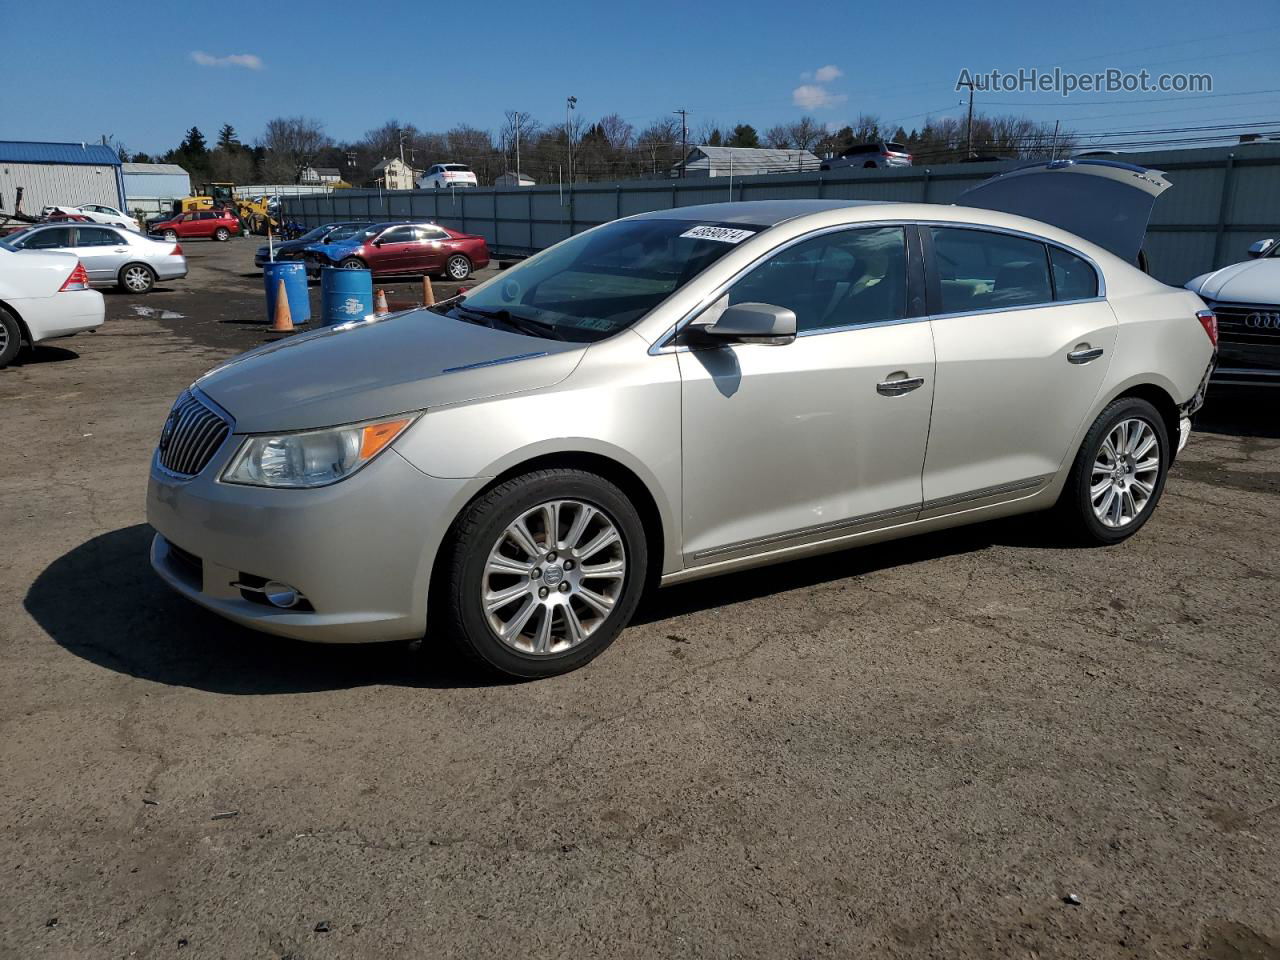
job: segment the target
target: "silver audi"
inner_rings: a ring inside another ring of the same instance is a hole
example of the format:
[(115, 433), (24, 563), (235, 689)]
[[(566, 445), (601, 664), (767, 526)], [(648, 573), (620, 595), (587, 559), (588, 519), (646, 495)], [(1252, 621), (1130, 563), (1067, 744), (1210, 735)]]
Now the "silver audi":
[(1087, 542), (1114, 545), (1150, 519), (1201, 397), (1214, 354), (1214, 320), (1196, 295), (1158, 283), (1131, 265), (1146, 226), (1116, 236), (1113, 202), (1099, 219), (1101, 244), (1039, 221), (978, 207), (820, 201), (763, 201), (678, 208), (619, 220), (570, 238), (450, 301), (305, 334), (252, 351), (206, 374), (182, 394), (165, 424), (150, 474), (148, 517), (156, 531), (151, 563), (173, 589), (232, 620), (271, 633), (328, 643), (448, 638), (486, 666), (514, 676), (545, 676), (579, 667), (600, 653), (626, 625), (647, 585), (665, 585), (1013, 514), (1055, 510)]

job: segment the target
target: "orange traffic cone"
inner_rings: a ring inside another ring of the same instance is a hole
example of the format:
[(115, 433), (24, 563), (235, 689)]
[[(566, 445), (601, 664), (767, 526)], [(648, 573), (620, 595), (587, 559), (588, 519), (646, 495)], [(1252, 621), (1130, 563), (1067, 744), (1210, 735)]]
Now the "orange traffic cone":
[(379, 288), (376, 293), (374, 308), (374, 313), (377, 315), (385, 314), (389, 312), (387, 300), (384, 289)]
[(429, 307), (435, 304), (435, 297), (430, 277), (425, 275), (423, 276), (423, 303), (424, 307)]
[(289, 306), (285, 282), (282, 277), (278, 283), (278, 287), (273, 319), (272, 330), (278, 332), (292, 332), (294, 327)]

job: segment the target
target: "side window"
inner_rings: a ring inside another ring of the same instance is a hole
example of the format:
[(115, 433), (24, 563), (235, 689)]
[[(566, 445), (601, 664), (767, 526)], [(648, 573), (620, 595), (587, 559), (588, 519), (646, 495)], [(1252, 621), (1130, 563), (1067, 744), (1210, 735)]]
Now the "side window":
[(449, 235), (442, 229), (437, 227), (426, 226), (417, 228), (418, 236), (420, 240), (427, 241), (441, 241), (449, 239)]
[(215, 219), (218, 215), (216, 213), (209, 211), (200, 212), (196, 215), (197, 219), (206, 221)]
[(904, 228), (900, 227), (850, 229), (820, 236), (785, 249), (756, 267), (728, 290), (729, 305), (758, 301), (788, 308), (796, 312), (798, 332), (804, 332), (905, 318), (907, 297), (907, 260)]
[(976, 229), (931, 227), (935, 258), (941, 282), (941, 310), (945, 313), (1002, 309), (1010, 307), (1053, 302), (1045, 244), (1039, 241)]
[(44, 249), (67, 248), (72, 246), (71, 228), (63, 227), (42, 230), (35, 233), (24, 243), (24, 249)]
[(113, 246), (124, 242), (114, 231), (105, 228), (79, 227), (77, 231), (77, 246)]
[(1097, 296), (1098, 292), (1097, 274), (1093, 266), (1081, 258), (1060, 248), (1049, 246), (1054, 284), (1055, 300), (1062, 301), (1089, 299)]
[(391, 228), (383, 232), (378, 239), (383, 243), (401, 243), (414, 241), (416, 232), (414, 227), (410, 226), (400, 226)]

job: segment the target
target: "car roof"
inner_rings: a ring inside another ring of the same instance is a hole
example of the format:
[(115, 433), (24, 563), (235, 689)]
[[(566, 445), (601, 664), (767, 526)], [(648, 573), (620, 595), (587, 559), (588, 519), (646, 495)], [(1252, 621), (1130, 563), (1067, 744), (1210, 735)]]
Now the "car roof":
[(709, 221), (767, 227), (801, 216), (845, 208), (853, 208), (883, 204), (887, 201), (798, 199), (777, 200), (740, 201), (684, 206), (638, 214), (634, 219), (663, 219)]

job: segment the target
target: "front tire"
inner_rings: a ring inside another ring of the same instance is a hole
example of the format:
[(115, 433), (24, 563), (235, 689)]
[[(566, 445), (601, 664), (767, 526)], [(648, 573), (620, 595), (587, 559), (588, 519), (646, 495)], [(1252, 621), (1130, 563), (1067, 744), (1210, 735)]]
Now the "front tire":
[(163, 232), (164, 241), (171, 242), (176, 242), (178, 239), (178, 235), (175, 230), (168, 229)]
[(490, 669), (513, 677), (532, 678), (561, 674), (583, 666), (609, 646), (634, 613), (643, 590), (648, 559), (646, 539), (638, 513), (624, 493), (606, 479), (582, 470), (544, 469), (504, 482), (474, 502), (456, 522), (442, 557), (442, 623), (463, 651)]
[(143, 294), (149, 292), (156, 282), (156, 275), (147, 265), (136, 264), (128, 264), (122, 268), (118, 276), (118, 285), (121, 290), (128, 293)]
[(352, 270), (363, 269), (367, 269), (366, 264), (358, 258), (350, 257), (345, 259), (338, 264), (339, 269)]
[(1107, 545), (1119, 543), (1135, 534), (1150, 518), (1162, 494), (1173, 453), (1164, 419), (1151, 403), (1133, 396), (1116, 400), (1103, 410), (1088, 432), (1074, 462), (1059, 503), (1060, 512), (1070, 531), (1085, 542)]
[(14, 316), (4, 309), (0, 307), (0, 368), (7, 366), (17, 355), (21, 348), (22, 340), (21, 328)]

